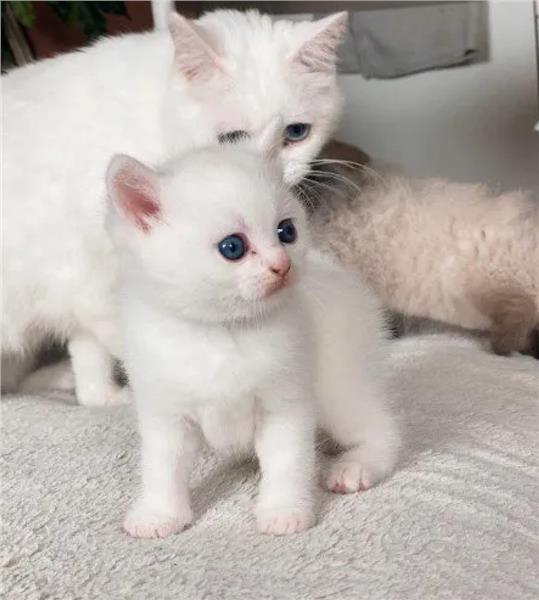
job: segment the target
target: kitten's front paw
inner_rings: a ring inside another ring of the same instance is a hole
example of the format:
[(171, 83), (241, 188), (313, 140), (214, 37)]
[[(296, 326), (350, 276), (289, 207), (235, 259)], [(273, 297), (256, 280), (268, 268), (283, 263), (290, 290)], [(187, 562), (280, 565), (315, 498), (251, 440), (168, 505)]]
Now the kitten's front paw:
[(315, 524), (315, 517), (313, 512), (310, 508), (296, 507), (280, 507), (260, 509), (256, 511), (257, 521), (257, 529), (260, 533), (270, 535), (286, 535), (299, 533), (311, 527)]
[(126, 516), (123, 525), (124, 530), (132, 537), (141, 538), (163, 538), (180, 532), (189, 526), (192, 522), (193, 515), (191, 510), (178, 511), (177, 513), (166, 513), (152, 508), (140, 502), (132, 507)]
[(131, 398), (131, 392), (128, 386), (122, 387), (114, 384), (105, 388), (91, 387), (77, 387), (76, 392), (78, 403), (84, 406), (94, 407), (101, 406), (112, 406), (126, 404), (130, 402)]
[(354, 493), (369, 489), (374, 483), (371, 477), (363, 465), (359, 461), (343, 460), (336, 459), (331, 465), (326, 480), (326, 486), (331, 492), (343, 494)]

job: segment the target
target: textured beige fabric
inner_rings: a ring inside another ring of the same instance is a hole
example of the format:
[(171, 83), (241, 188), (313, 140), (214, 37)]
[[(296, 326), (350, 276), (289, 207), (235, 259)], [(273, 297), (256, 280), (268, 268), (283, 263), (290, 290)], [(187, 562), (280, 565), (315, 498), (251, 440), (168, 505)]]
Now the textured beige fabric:
[(232, 466), (206, 456), (194, 479), (195, 525), (184, 533), (165, 540), (147, 541), (128, 539), (120, 529), (121, 518), (136, 487), (136, 435), (130, 408), (92, 409), (72, 405), (66, 397), (33, 398), (7, 397), (3, 403), (2, 493), (3, 497), (2, 597), (10, 600), (67, 599), (159, 599), (192, 600), (319, 599), (420, 600), (447, 599), (523, 600), (539, 598), (537, 502), (537, 411), (539, 391), (539, 362), (527, 357), (501, 358), (482, 352), (472, 341), (436, 335), (395, 341), (393, 358), (397, 407), (403, 423), (407, 446), (396, 474), (388, 482), (360, 495), (344, 497), (321, 493), (320, 524), (302, 536), (274, 539), (256, 535), (250, 506), (257, 486), (254, 465)]

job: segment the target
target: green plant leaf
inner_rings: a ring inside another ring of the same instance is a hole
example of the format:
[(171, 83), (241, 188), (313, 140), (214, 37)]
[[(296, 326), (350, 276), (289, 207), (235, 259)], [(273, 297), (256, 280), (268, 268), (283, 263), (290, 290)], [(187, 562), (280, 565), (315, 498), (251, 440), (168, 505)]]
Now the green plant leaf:
[[(124, 1), (70, 1), (46, 0), (47, 4), (64, 23), (80, 23), (84, 33), (88, 40), (92, 40), (106, 33), (106, 23), (105, 14), (111, 14), (129, 17)], [(31, 28), (35, 21), (35, 13), (31, 1), (21, 0), (13, 0), (9, 2), (2, 2), (2, 14), (9, 3), (15, 17), (24, 27)]]
[(90, 2), (81, 2), (79, 9), (79, 17), (84, 32), (88, 40), (93, 40), (106, 32), (106, 23), (105, 18), (96, 5), (98, 3)]
[(13, 0), (9, 3), (14, 15), (21, 24), (25, 27), (31, 28), (33, 26), (35, 19), (35, 15), (33, 7), (32, 2), (28, 1), (18, 0)]
[(106, 33), (106, 20), (104, 14), (113, 14), (117, 15), (128, 16), (124, 1), (67, 1), (47, 0), (47, 4), (51, 7), (63, 22), (72, 23), (80, 23), (84, 33), (88, 40), (92, 40)]
[(105, 13), (119, 15), (123, 16), (127, 16), (127, 10), (124, 1), (97, 1), (92, 4), (97, 4), (101, 11)]
[(48, 0), (47, 3), (54, 11), (60, 19), (64, 22), (69, 22), (70, 16), (72, 19), (73, 11), (77, 9), (76, 5), (79, 4), (76, 2)]

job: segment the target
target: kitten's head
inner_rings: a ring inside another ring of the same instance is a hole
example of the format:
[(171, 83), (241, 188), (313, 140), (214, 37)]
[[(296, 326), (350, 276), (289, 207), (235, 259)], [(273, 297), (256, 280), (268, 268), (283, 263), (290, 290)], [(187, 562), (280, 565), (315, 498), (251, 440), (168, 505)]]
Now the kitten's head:
[(111, 233), (125, 260), (125, 266), (138, 283), (137, 291), (149, 294), (176, 314), (199, 321), (232, 322), (238, 319), (255, 319), (278, 307), (284, 302), (298, 278), (306, 245), (305, 215), (298, 202), (283, 183), (282, 172), (273, 160), (268, 160), (252, 149), (250, 142), (197, 150), (179, 159), (157, 172), (126, 156), (116, 156), (110, 164), (107, 177), (111, 207), (110, 214)]
[[(312, 22), (272, 21), (270, 17), (254, 11), (219, 10), (208, 14), (196, 21), (190, 21), (176, 14), (170, 16), (169, 26), (174, 46), (174, 66), (167, 100), (169, 121), (178, 125), (169, 129), (171, 137), (182, 131), (195, 143), (208, 144), (217, 139), (224, 140), (244, 134), (256, 139), (272, 119), (279, 118), (284, 123), (280, 152), (286, 184), (295, 184), (308, 172), (310, 163), (333, 132), (342, 107), (342, 99), (336, 83), (336, 51), (347, 26), (347, 13), (340, 13)], [(174, 141), (179, 149), (182, 144), (182, 135)]]

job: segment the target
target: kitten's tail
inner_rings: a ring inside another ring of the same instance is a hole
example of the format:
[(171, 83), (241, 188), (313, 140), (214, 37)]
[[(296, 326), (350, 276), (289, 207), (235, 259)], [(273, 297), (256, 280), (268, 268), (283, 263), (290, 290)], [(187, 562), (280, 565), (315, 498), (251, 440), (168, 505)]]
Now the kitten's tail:
[(167, 0), (152, 0), (151, 4), (152, 8), (152, 14), (154, 25), (154, 30), (159, 31), (166, 31), (168, 27), (168, 19), (169, 15), (174, 9), (174, 2)]

